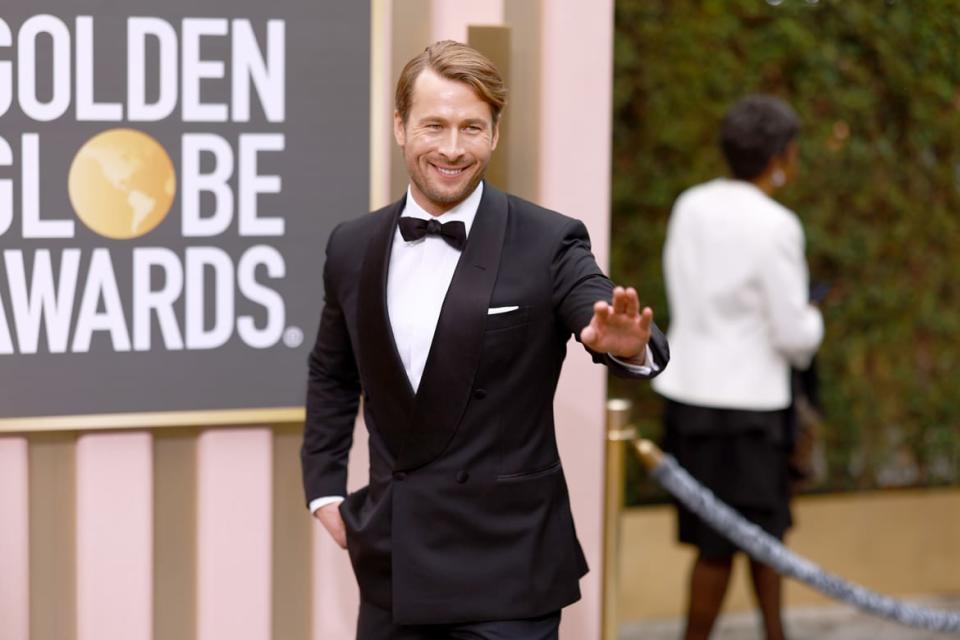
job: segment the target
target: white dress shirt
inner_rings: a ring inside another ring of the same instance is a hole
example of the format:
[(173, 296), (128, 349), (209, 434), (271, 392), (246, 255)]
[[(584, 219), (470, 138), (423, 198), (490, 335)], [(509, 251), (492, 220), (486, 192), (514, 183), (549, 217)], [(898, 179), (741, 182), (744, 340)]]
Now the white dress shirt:
[(809, 363), (823, 336), (823, 322), (819, 310), (810, 304), (803, 229), (797, 216), (747, 181), (717, 179), (689, 189), (678, 198), (670, 218), (664, 252), (664, 271), (671, 315), (668, 333), (671, 355), (670, 366), (652, 383), (655, 390), (669, 399), (698, 406), (755, 410), (786, 409), (790, 401), (790, 365), (802, 368)]
[[(404, 241), (398, 226), (392, 246), (387, 276), (387, 310), (397, 350), (414, 393), (419, 387), (443, 303), (462, 252), (452, 247), (442, 238), (436, 235), (428, 235), (416, 241), (408, 242)], [(482, 181), (471, 195), (454, 208), (438, 216), (431, 215), (416, 203), (409, 188), (402, 216), (426, 220), (435, 219), (441, 223), (460, 221), (464, 223), (468, 238), (483, 192)]]
[[(416, 241), (408, 242), (404, 240), (398, 227), (395, 233), (389, 261), (387, 283), (387, 310), (397, 350), (414, 394), (419, 387), (443, 303), (461, 254), (438, 235), (428, 235)], [(472, 194), (457, 206), (439, 216), (433, 216), (416, 203), (409, 187), (402, 216), (427, 220), (436, 219), (441, 223), (463, 221), (468, 237), (483, 194), (483, 181)], [(656, 369), (649, 346), (642, 364), (617, 361), (639, 373), (646, 374)], [(309, 507), (312, 513), (325, 505), (341, 501), (342, 496), (327, 496), (312, 500)]]

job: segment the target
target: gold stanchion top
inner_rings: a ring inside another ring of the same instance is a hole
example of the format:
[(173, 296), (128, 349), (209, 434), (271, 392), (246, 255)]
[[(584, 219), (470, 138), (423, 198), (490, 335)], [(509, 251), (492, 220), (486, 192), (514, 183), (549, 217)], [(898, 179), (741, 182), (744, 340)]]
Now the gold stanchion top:
[(632, 402), (628, 399), (616, 398), (612, 398), (607, 401), (606, 405), (608, 411), (621, 412), (629, 412), (632, 406)]
[(641, 461), (648, 471), (652, 471), (661, 465), (663, 458), (663, 453), (652, 441), (642, 438), (634, 440), (632, 444)]
[(629, 425), (630, 419), (630, 409), (632, 404), (629, 400), (623, 399), (609, 399), (606, 405), (608, 439), (613, 440), (629, 440), (636, 436)]

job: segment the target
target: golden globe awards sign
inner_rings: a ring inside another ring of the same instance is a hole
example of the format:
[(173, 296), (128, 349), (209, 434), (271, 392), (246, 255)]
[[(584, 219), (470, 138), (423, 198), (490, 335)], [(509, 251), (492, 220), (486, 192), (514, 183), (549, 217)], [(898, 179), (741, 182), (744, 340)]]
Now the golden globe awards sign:
[(302, 406), (308, 353), (322, 303), (322, 260), (327, 236), (335, 224), (368, 210), (369, 4), (328, 0), (113, 2), (11, 0), (0, 10), (0, 423), (9, 428), (51, 417), (294, 408)]

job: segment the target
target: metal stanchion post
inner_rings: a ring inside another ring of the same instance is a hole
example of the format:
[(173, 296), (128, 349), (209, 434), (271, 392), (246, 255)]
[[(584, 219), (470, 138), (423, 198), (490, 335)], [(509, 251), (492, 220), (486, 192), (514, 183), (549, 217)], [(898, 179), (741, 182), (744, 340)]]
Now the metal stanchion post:
[(619, 632), (617, 609), (618, 600), (620, 524), (624, 490), (625, 442), (630, 442), (636, 437), (635, 430), (629, 426), (631, 406), (631, 401), (623, 399), (612, 399), (607, 401), (607, 431), (605, 457), (603, 565), (601, 628), (601, 640), (616, 640)]

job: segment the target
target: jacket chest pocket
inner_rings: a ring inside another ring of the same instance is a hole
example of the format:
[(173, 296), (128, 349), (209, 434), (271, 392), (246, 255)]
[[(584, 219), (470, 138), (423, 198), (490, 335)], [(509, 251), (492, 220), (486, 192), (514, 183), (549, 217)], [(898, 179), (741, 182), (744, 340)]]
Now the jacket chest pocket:
[(530, 317), (530, 308), (525, 306), (521, 306), (508, 311), (493, 313), (488, 313), (485, 325), (485, 333), (488, 334), (513, 328), (523, 326), (529, 323)]
[(528, 338), (528, 331), (530, 327), (530, 307), (520, 307), (517, 309), (503, 313), (491, 314), (487, 315), (483, 339), (482, 366), (491, 366), (502, 367), (510, 362), (523, 350)]

